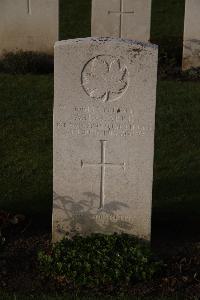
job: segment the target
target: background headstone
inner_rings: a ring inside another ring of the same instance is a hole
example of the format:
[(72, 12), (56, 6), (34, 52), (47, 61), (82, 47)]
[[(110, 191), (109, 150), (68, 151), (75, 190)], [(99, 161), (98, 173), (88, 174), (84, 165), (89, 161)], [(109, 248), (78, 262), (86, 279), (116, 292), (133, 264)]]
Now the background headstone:
[(92, 0), (92, 19), (91, 32), (92, 36), (97, 37), (112, 37), (132, 39), (136, 40), (145, 41), (149, 41), (150, 37), (151, 15), (151, 0)]
[(186, 0), (185, 9), (185, 19), (184, 32), (183, 53), (183, 65), (182, 63), (183, 70), (189, 69), (193, 67), (200, 67), (200, 15), (199, 17), (200, 9), (200, 1), (198, 0)]
[(92, 232), (102, 232), (106, 233), (125, 232), (150, 240), (154, 142), (154, 127), (156, 96), (157, 68), (157, 46), (150, 44), (145, 44), (111, 38), (87, 38), (57, 42), (55, 48), (55, 91), (54, 114), (54, 182), (53, 235), (53, 241), (59, 240), (65, 232), (88, 234)]
[(0, 3), (0, 56), (5, 52), (15, 52), (19, 50), (29, 51), (45, 52), (43, 53), (53, 54), (54, 43), (58, 40), (58, 27), (59, 18), (58, 14), (59, 6), (58, 0), (1, 0)]

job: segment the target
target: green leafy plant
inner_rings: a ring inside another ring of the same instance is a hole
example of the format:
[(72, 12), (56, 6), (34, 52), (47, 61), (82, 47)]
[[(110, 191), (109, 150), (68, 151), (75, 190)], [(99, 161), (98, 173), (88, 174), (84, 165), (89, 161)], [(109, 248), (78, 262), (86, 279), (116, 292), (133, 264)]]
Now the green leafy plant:
[(95, 234), (85, 237), (77, 236), (72, 239), (65, 238), (60, 242), (53, 245), (51, 249), (45, 252), (38, 253), (39, 267), (43, 276), (52, 278), (65, 284), (80, 288), (82, 287), (91, 288), (95, 288), (112, 285), (126, 285), (128, 284), (151, 279), (154, 274), (161, 269), (162, 263), (154, 258), (147, 243), (140, 241), (129, 235), (125, 234), (116, 234), (111, 235)]

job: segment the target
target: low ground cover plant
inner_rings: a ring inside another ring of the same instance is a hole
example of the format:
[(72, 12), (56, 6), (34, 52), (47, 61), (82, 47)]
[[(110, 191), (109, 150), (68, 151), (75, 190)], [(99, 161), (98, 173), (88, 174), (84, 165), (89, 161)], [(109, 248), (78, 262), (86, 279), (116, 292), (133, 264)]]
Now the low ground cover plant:
[(161, 268), (163, 266), (161, 261), (155, 259), (151, 252), (148, 244), (144, 242), (126, 234), (115, 234), (111, 235), (93, 234), (90, 236), (84, 237), (80, 236), (76, 236), (72, 239), (66, 238), (52, 246), (51, 250), (40, 252), (38, 256), (40, 270), (44, 277), (49, 277), (61, 282), (65, 285), (77, 288), (98, 288), (98, 287), (126, 285), (151, 279)]

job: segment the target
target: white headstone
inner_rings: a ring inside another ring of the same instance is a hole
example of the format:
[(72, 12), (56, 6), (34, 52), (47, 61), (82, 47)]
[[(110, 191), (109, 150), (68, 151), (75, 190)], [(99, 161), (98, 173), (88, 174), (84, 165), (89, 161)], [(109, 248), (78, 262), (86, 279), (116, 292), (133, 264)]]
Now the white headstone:
[(19, 50), (29, 51), (45, 52), (43, 53), (53, 54), (53, 48), (54, 44), (58, 39), (58, 0), (0, 0), (0, 56), (6, 52), (15, 52)]
[(145, 41), (149, 41), (150, 37), (151, 9), (151, 0), (92, 0), (92, 19), (91, 32), (92, 36), (97, 37), (111, 37), (132, 39), (136, 40)]
[(186, 0), (185, 9), (185, 18), (184, 33), (183, 54), (183, 65), (182, 63), (183, 70), (189, 69), (193, 67), (196, 68), (196, 67), (200, 67), (200, 15), (199, 17), (200, 9), (200, 0)]
[(154, 142), (154, 127), (156, 96), (157, 70), (157, 46), (150, 44), (144, 44), (121, 39), (103, 38), (87, 38), (57, 42), (55, 48), (55, 91), (54, 114), (54, 178), (53, 241), (61, 239), (65, 232), (87, 234), (94, 232), (112, 233), (117, 232), (126, 232), (150, 240)]

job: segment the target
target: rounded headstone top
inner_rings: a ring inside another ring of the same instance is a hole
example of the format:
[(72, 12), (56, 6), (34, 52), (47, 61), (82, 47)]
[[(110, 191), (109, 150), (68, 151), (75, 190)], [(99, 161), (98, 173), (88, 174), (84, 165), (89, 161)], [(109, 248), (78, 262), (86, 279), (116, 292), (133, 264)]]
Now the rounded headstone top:
[(71, 39), (59, 41), (55, 43), (55, 47), (71, 45), (80, 44), (94, 44), (98, 45), (107, 43), (112, 44), (122, 44), (120, 43), (126, 44), (130, 46), (133, 45), (140, 46), (146, 48), (150, 48), (156, 50), (158, 49), (158, 46), (154, 44), (140, 41), (127, 39), (120, 38), (102, 37), (86, 37), (88, 38), (83, 38)]

